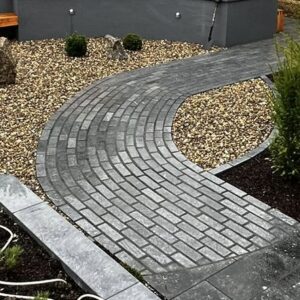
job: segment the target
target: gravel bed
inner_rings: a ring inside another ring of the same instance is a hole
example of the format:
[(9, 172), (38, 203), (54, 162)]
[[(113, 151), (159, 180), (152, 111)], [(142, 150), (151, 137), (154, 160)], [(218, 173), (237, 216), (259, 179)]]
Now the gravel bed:
[[(196, 44), (164, 41), (145, 41), (142, 52), (131, 52), (127, 61), (110, 60), (107, 55), (108, 40), (101, 38), (88, 40), (88, 55), (83, 58), (69, 58), (64, 54), (64, 40), (51, 40), (24, 42), (20, 43), (16, 42), (12, 43), (12, 50), (18, 61), (17, 70), (17, 81), (15, 85), (11, 85), (0, 89), (0, 173), (9, 173), (16, 176), (41, 197), (46, 198), (37, 181), (35, 173), (35, 157), (38, 140), (45, 124), (50, 117), (65, 101), (76, 93), (96, 80), (114, 74), (178, 59), (206, 53), (201, 46)], [(217, 51), (216, 48), (210, 51)]]
[(179, 108), (174, 119), (172, 131), (174, 141), (179, 150), (189, 159), (195, 163), (206, 169), (214, 168), (241, 156), (251, 150), (255, 148), (268, 137), (272, 130), (271, 111), (269, 103), (269, 99), (270, 91), (267, 85), (260, 79), (253, 79), (216, 89), (189, 97)]

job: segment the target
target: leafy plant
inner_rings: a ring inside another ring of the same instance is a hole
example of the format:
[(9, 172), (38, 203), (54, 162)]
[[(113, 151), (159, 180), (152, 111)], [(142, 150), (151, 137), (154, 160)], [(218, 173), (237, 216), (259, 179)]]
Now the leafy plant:
[(141, 282), (145, 282), (145, 281), (142, 274), (137, 270), (134, 268), (123, 262), (121, 262), (121, 265), (130, 273)]
[(136, 34), (130, 33), (123, 39), (123, 45), (125, 49), (133, 51), (138, 51), (142, 49), (142, 41), (141, 37)]
[(34, 300), (47, 300), (49, 297), (49, 292), (38, 292), (37, 296), (35, 296)]
[(283, 176), (289, 179), (300, 177), (300, 43), (291, 38), (289, 38), (286, 48), (279, 49), (283, 54), (284, 59), (279, 61), (279, 67), (278, 72), (273, 74), (276, 90), (273, 96), (271, 97), (273, 110), (273, 119), (277, 129), (278, 133), (270, 147), (272, 161), (274, 170)]
[(17, 266), (19, 264), (21, 255), (24, 251), (23, 250), (20, 246), (16, 245), (8, 248), (2, 253), (1, 254), (0, 260), (4, 265), (6, 268), (10, 270)]
[(66, 38), (65, 47), (66, 52), (68, 56), (75, 57), (81, 57), (85, 55), (87, 51), (87, 41), (85, 37), (81, 35), (74, 33)]

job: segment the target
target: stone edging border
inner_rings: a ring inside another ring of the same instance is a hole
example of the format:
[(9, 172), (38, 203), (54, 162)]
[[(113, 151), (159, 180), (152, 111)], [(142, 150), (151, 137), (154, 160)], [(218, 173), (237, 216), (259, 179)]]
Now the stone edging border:
[[(267, 149), (270, 145), (276, 133), (276, 129), (273, 129), (269, 137), (256, 148), (250, 151), (244, 155), (240, 157), (222, 165), (212, 169), (208, 171), (214, 175), (218, 175), (232, 168), (242, 164), (258, 155)], [(269, 86), (271, 90), (274, 90), (274, 83), (266, 76), (261, 76), (260, 79), (261, 79)]]
[(148, 289), (112, 258), (94, 243), (80, 231), (72, 225), (62, 216), (41, 199), (15, 177), (10, 175), (0, 175), (0, 206), (12, 217), (49, 253), (60, 261), (64, 269), (75, 282), (85, 290), (101, 297), (106, 300), (130, 300), (134, 299), (153, 300), (159, 300), (160, 298)]

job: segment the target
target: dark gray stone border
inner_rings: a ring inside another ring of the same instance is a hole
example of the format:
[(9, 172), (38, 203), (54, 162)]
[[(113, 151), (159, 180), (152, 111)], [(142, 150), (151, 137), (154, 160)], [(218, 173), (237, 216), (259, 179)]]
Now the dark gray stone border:
[[(273, 139), (276, 134), (276, 129), (273, 129), (269, 137), (256, 148), (250, 151), (244, 155), (227, 163), (212, 169), (208, 171), (214, 175), (218, 175), (222, 173), (231, 169), (232, 168), (242, 164), (253, 158), (261, 153), (267, 149), (270, 145)], [(266, 76), (261, 76), (260, 79), (261, 79), (272, 89), (270, 90), (274, 90), (274, 85), (272, 81)]]
[(102, 250), (81, 232), (72, 225), (62, 216), (36, 195), (16, 178), (10, 175), (0, 175), (0, 204), (10, 216), (14, 218), (37, 242), (53, 256), (59, 260), (66, 271), (75, 282), (85, 290), (98, 295), (104, 299), (117, 300), (130, 300), (134, 299), (153, 300), (159, 299), (159, 297), (153, 293), (142, 284), (111, 257)]

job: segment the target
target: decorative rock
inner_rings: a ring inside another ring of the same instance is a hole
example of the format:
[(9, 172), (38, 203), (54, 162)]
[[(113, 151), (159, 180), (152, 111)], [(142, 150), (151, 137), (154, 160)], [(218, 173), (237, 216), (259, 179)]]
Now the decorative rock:
[(2, 85), (11, 84), (15, 83), (16, 73), (16, 63), (11, 53), (10, 48), (9, 41), (5, 38), (4, 37), (0, 37), (0, 86)]
[(108, 34), (104, 36), (107, 39), (111, 42), (111, 49), (108, 51), (110, 52), (109, 55), (112, 59), (116, 59), (123, 60), (127, 59), (128, 57), (127, 53), (126, 53), (122, 43), (121, 39), (116, 38)]

